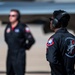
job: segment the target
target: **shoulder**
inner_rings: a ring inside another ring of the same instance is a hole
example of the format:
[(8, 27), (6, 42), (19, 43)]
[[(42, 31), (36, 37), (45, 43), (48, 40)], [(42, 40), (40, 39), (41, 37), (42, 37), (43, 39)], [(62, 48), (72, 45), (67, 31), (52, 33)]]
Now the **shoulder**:
[(6, 26), (6, 27), (10, 27), (10, 23), (9, 22)]
[(75, 39), (75, 35), (69, 32), (68, 33), (64, 35), (67, 37), (70, 37)]
[(20, 28), (26, 32), (30, 32), (30, 30), (28, 26), (24, 23), (20, 23)]
[(28, 26), (24, 23), (21, 23), (20, 21), (19, 26), (20, 29), (24, 29)]
[(51, 46), (57, 43), (59, 38), (58, 38), (57, 34), (53, 34), (48, 40), (47, 42), (47, 46)]
[(10, 24), (8, 23), (5, 28), (5, 30), (9, 28), (10, 28)]
[(61, 36), (63, 34), (57, 33), (53, 34), (50, 38), (52, 38), (56, 40), (58, 40)]
[(25, 23), (21, 23), (20, 21), (19, 26), (23, 28), (27, 26)]
[(47, 43), (47, 47), (57, 46), (58, 41), (58, 37), (57, 39), (56, 34), (54, 34), (48, 39)]
[(20, 28), (25, 29), (29, 29), (28, 25), (24, 23), (19, 23)]
[(9, 33), (11, 31), (10, 24), (7, 24), (4, 31), (5, 33)]
[(70, 35), (75, 38), (75, 36), (71, 33), (69, 31), (69, 35)]
[(62, 35), (63, 34), (57, 33), (53, 34), (49, 39), (49, 42), (51, 40), (55, 42), (53, 43), (59, 43), (61, 39)]

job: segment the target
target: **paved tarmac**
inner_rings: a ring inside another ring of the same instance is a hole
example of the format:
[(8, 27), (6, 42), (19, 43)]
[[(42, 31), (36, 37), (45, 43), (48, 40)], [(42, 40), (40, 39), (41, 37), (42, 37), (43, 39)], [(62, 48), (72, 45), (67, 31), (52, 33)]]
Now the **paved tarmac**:
[[(39, 25), (29, 25), (30, 29), (32, 33), (35, 38), (36, 42), (33, 46), (28, 52), (27, 50), (27, 62), (26, 71), (26, 75), (50, 75), (49, 71), (50, 73), (50, 70), (49, 65), (47, 61), (46, 60), (45, 53), (46, 55), (46, 42), (50, 35), (50, 34), (45, 35), (42, 30), (42, 25), (37, 26)], [(4, 41), (4, 32), (5, 26), (1, 26), (0, 24), (0, 75), (6, 75), (6, 62), (7, 50), (7, 46), (5, 42)]]

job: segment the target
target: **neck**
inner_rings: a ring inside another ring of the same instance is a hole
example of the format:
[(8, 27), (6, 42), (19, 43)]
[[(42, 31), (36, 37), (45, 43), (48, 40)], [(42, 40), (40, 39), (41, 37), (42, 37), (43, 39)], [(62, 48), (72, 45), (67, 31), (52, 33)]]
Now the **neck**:
[(54, 28), (54, 32), (56, 32), (61, 28), (56, 28), (55, 30)]
[(11, 23), (11, 25), (13, 28), (17, 26), (18, 22), (18, 21)]

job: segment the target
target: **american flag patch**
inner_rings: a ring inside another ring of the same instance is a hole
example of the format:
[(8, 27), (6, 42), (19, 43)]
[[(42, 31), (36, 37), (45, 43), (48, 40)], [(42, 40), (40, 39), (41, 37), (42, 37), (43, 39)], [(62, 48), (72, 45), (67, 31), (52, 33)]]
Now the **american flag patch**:
[(30, 31), (29, 27), (26, 27), (25, 30), (26, 32), (30, 32)]

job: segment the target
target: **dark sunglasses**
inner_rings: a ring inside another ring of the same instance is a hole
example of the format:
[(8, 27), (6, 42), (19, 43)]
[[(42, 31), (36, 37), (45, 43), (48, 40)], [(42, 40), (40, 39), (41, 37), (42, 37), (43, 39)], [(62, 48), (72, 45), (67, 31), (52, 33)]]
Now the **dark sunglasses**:
[(52, 19), (54, 18), (49, 18), (50, 21), (54, 20)]
[(18, 15), (9, 15), (9, 17), (16, 17)]

